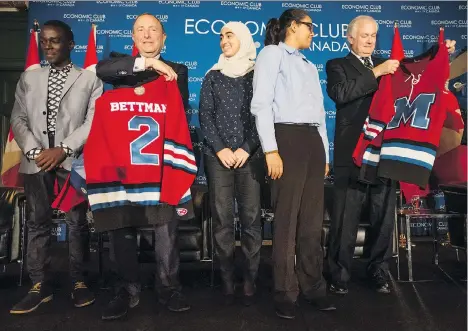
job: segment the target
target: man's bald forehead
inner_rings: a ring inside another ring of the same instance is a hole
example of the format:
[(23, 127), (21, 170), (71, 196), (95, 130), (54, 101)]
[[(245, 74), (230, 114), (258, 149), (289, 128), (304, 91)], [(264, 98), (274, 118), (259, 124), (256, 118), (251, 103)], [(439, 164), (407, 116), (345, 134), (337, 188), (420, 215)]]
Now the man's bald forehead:
[(138, 20), (143, 17), (150, 17), (154, 19), (154, 20), (158, 22), (161, 27), (163, 32), (165, 33), (165, 30), (163, 25), (161, 21), (154, 15), (150, 13), (145, 13), (138, 15), (134, 22), (133, 27), (133, 32), (137, 26)]

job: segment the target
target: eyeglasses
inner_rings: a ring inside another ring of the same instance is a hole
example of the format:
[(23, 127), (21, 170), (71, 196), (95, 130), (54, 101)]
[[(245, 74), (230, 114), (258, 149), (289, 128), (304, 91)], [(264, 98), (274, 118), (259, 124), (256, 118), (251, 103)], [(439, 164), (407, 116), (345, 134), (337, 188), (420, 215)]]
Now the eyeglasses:
[(313, 24), (309, 22), (305, 22), (299, 21), (295, 23), (300, 24), (302, 24), (307, 26), (311, 33), (312, 32), (313, 34)]

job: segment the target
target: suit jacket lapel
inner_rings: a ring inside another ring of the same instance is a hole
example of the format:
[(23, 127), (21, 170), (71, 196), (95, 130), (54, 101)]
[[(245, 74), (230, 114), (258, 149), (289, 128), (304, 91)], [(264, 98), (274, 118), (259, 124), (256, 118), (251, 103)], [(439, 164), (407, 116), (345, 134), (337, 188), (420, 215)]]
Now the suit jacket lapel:
[(365, 67), (361, 61), (353, 54), (350, 52), (346, 57), (355, 68), (357, 70), (362, 74), (365, 74), (369, 69)]
[(38, 88), (38, 96), (36, 100), (35, 99), (35, 104), (40, 105), (38, 106), (43, 108), (39, 110), (42, 111), (40, 112), (47, 110), (48, 85), (49, 67), (45, 67), (40, 69), (38, 73), (39, 75), (37, 82), (40, 82)]
[(65, 95), (77, 79), (81, 74), (82, 69), (73, 66), (70, 71), (68, 75), (67, 79), (62, 90), (61, 101)]

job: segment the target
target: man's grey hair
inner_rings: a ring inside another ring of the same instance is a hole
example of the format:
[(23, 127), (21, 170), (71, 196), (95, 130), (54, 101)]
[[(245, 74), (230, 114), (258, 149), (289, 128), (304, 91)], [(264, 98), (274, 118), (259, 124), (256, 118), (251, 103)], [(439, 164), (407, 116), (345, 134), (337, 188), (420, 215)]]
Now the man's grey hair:
[(376, 26), (376, 31), (378, 31), (379, 26), (375, 19), (373, 17), (366, 15), (362, 15), (355, 17), (348, 25), (347, 31), (347, 35), (352, 37), (356, 37), (356, 25), (361, 21), (365, 20), (374, 22)]

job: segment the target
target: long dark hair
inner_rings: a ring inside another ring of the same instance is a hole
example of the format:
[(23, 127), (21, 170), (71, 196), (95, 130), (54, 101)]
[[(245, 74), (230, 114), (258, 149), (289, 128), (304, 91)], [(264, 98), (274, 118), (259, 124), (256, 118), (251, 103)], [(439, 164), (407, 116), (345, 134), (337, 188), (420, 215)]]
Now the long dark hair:
[(288, 9), (282, 13), (279, 19), (275, 18), (270, 19), (267, 24), (266, 29), (266, 34), (264, 42), (264, 45), (267, 46), (272, 44), (277, 45), (286, 38), (286, 33), (287, 29), (293, 21), (298, 22), (308, 15), (306, 11), (299, 9)]

